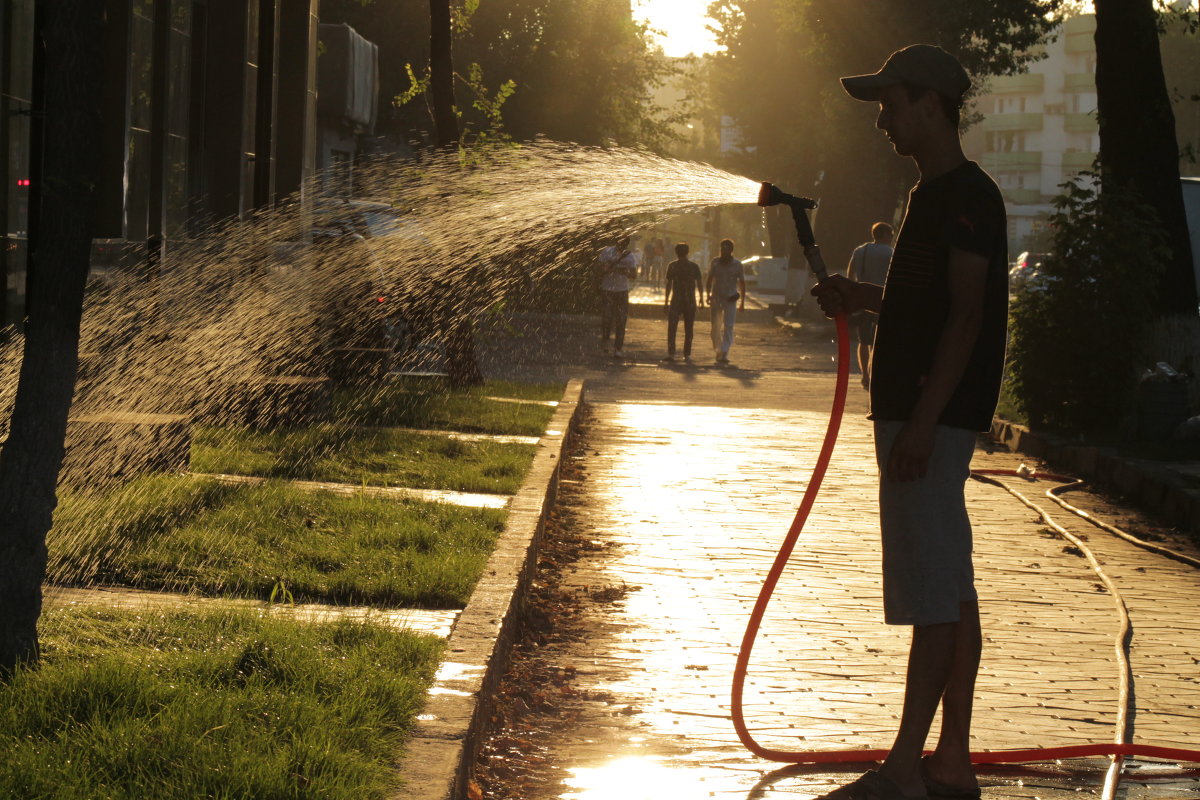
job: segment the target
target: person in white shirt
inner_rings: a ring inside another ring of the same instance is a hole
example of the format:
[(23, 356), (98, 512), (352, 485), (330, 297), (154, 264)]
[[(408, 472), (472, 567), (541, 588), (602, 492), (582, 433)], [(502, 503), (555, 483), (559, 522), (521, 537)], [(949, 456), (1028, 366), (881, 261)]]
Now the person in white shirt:
[[(884, 285), (892, 254), (893, 227), (886, 222), (876, 222), (871, 229), (872, 241), (858, 246), (852, 253), (847, 270), (847, 277), (853, 280), (879, 285)], [(858, 341), (857, 354), (863, 388), (869, 390), (869, 374), (870, 354), (875, 334), (877, 315), (861, 310), (853, 318)]]
[(607, 354), (610, 335), (614, 338), (613, 358), (622, 358), (626, 324), (628, 315), (628, 299), (632, 281), (637, 277), (637, 264), (634, 256), (629, 250), (630, 237), (624, 235), (616, 244), (603, 249), (599, 255), (600, 285), (602, 301), (602, 348)]
[(729, 238), (720, 242), (720, 255), (711, 261), (706, 281), (706, 292), (711, 311), (711, 336), (717, 364), (728, 364), (728, 354), (734, 339), (734, 325), (738, 308), (744, 311), (745, 291), (743, 264), (732, 256), (734, 244)]

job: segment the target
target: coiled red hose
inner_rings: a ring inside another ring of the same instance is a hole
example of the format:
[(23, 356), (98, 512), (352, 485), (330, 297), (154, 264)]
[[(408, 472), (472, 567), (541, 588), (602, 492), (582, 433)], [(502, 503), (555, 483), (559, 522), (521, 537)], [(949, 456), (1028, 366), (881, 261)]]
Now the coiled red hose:
[[(733, 677), (731, 707), (734, 728), (742, 744), (755, 755), (771, 761), (808, 764), (877, 761), (885, 759), (889, 751), (885, 749), (858, 749), (819, 751), (791, 751), (768, 748), (755, 740), (746, 725), (742, 700), (745, 680), (754, 643), (768, 604), (812, 508), (829, 464), (844, 413), (849, 373), (849, 339), (847, 322), (844, 315), (836, 316), (838, 364), (833, 404), (820, 453), (794, 519), (762, 586), (750, 616), (738, 654)], [(970, 759), (977, 764), (1014, 763), (1100, 756), (1114, 757), (1139, 756), (1187, 762), (1200, 762), (1200, 751), (1116, 741), (1109, 743), (973, 752)], [(1074, 509), (1056, 496), (1055, 492), (1076, 487), (1082, 483), (1073, 478), (1043, 473), (1027, 473), (1014, 470), (978, 470), (973, 475), (1005, 475), (1056, 479), (1073, 485), (1048, 491), (1047, 495), (1066, 508)], [(1085, 519), (1103, 528), (1109, 529), (1103, 524), (1081, 513)], [(1112, 794), (1107, 786), (1105, 796)]]

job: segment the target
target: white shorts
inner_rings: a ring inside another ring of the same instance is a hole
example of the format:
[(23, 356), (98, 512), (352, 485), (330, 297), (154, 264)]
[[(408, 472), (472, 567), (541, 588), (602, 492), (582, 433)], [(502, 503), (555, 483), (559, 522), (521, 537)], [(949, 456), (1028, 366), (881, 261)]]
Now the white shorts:
[(876, 455), (880, 473), (880, 517), (883, 559), (883, 584), (885, 621), (892, 625), (927, 625), (958, 621), (962, 602), (977, 601), (972, 561), (972, 531), (966, 509), (964, 491), (977, 436), (974, 431), (937, 425), (933, 449), (925, 477), (911, 481), (889, 481), (886, 476), (886, 460), (903, 422), (875, 422)]

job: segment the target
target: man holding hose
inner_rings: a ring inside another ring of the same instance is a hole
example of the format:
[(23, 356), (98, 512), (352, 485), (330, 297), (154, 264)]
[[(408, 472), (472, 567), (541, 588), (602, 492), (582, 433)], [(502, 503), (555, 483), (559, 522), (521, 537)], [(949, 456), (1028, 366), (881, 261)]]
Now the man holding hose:
[[(832, 276), (812, 290), (827, 316), (864, 310), (879, 315), (869, 386), (879, 470), (885, 621), (913, 627), (902, 716), (895, 742), (881, 768), (825, 796), (837, 800), (901, 800), (905, 798), (978, 798), (980, 793), (968, 753), (973, 694), (981, 650), (979, 612), (971, 559), (971, 530), (963, 496), (977, 432), (989, 429), (998, 397), (1005, 353), (1007, 306), (1007, 227), (1002, 195), (990, 176), (963, 155), (958, 133), (959, 111), (971, 81), (957, 60), (943, 49), (920, 43), (893, 53), (877, 73), (841, 79), (845, 90), (856, 99), (880, 104), (876, 126), (886, 134), (898, 155), (914, 159), (921, 177), (912, 191), (883, 286)], [(939, 703), (944, 716), (936, 747), (926, 759), (921, 756)]]

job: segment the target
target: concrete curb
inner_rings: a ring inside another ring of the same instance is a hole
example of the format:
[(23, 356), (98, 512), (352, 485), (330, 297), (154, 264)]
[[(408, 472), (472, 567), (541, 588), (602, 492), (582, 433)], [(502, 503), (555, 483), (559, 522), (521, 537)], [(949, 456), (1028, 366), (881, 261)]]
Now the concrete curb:
[(411, 732), (398, 767), (402, 787), (391, 796), (394, 800), (453, 800), (465, 796), (466, 784), (490, 711), (490, 700), (504, 671), (517, 627), (516, 622), (531, 581), (546, 514), (556, 499), (561, 458), (577, 426), (584, 397), (583, 380), (571, 380), (543, 437), (528, 476), (510, 504), (507, 523), (481, 578), (447, 641), (444, 661), (427, 696), (426, 704)]
[(1043, 459), (1061, 469), (1103, 488), (1112, 490), (1168, 520), (1171, 524), (1200, 533), (1200, 491), (1190, 488), (1185, 477), (1156, 462), (1124, 458), (1114, 449), (1074, 442), (1049, 434), (1033, 432), (1026, 427), (995, 417), (991, 429), (992, 436), (1012, 450)]

